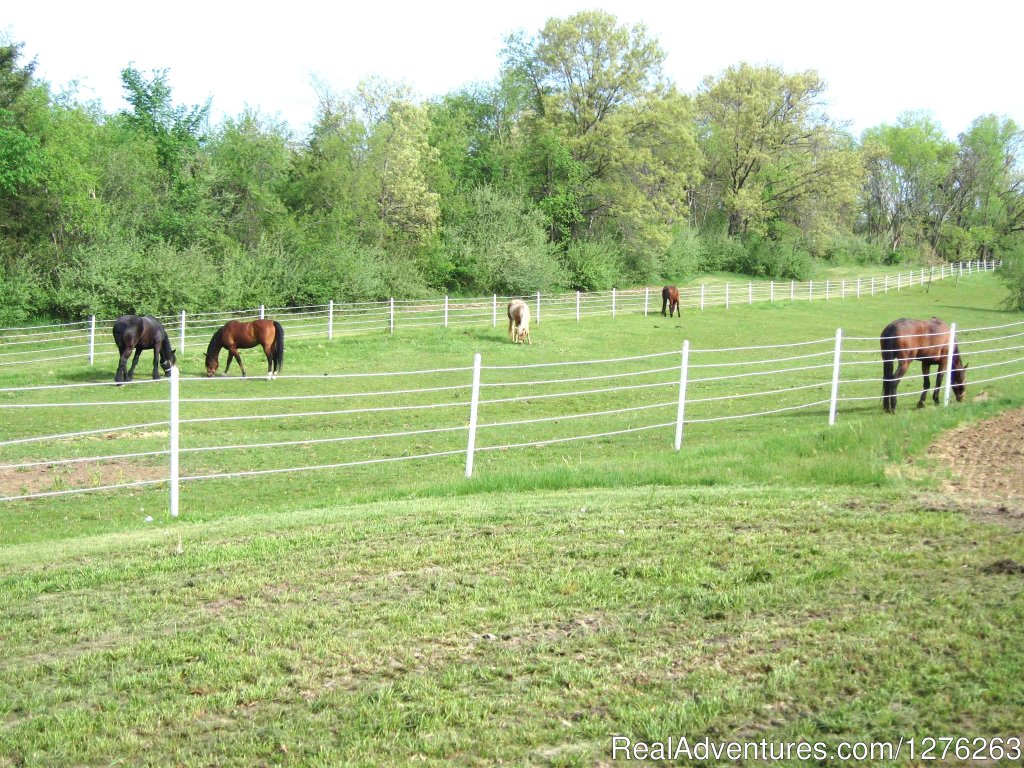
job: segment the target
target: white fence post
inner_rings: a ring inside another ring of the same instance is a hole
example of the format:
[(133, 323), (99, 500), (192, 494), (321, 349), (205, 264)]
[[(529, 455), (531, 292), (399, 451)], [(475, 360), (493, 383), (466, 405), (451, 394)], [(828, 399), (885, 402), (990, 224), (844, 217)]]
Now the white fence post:
[(580, 320), (580, 291), (576, 291), (576, 321), (579, 322)]
[(856, 289), (856, 298), (860, 299), (861, 295), (861, 278), (859, 277), (857, 278)]
[(897, 278), (897, 291), (900, 291), (902, 286), (902, 282), (901, 273), (898, 273)]
[(185, 310), (181, 310), (180, 315), (180, 322), (179, 345), (176, 354), (178, 355), (183, 354), (185, 348), (186, 318)]
[(730, 306), (730, 285), (727, 281), (725, 289), (725, 306), (728, 310)]
[(95, 345), (95, 341), (96, 319), (95, 315), (91, 315), (90, 320), (89, 352), (89, 365), (94, 365)]
[(481, 365), (481, 353), (474, 354), (471, 399), (471, 406), (467, 448), (465, 475), (467, 479), (472, 477), (478, 414)]
[(676, 451), (680, 451), (682, 442), (684, 422), (687, 381), (688, 373), (689, 341), (685, 339), (682, 349), (678, 398), (678, 403), (674, 447)]
[(650, 291), (649, 287), (645, 287), (644, 317), (648, 317), (649, 303), (649, 297)]
[(808, 295), (808, 302), (813, 301), (813, 279), (809, 280)]
[(795, 299), (795, 281), (791, 280), (791, 285), (790, 296), (791, 302), (796, 300)]
[(448, 327), (449, 321), (449, 299), (448, 295), (445, 295), (444, 300), (444, 316), (443, 327)]
[(541, 293), (539, 290), (536, 295), (536, 322), (539, 326), (541, 319)]
[(612, 299), (611, 310), (612, 318), (616, 318), (616, 290), (613, 286), (612, 291)]
[(752, 305), (753, 299), (752, 282), (748, 282), (748, 305)]
[(170, 371), (170, 412), (169, 416), (170, 454), (170, 475), (169, 480), (170, 490), (170, 514), (172, 518), (177, 518), (179, 514), (179, 433), (180, 424), (179, 411), (179, 369), (175, 364)]
[(265, 319), (265, 305), (261, 304), (259, 308), (259, 318), (261, 319)]
[(389, 324), (390, 332), (393, 336), (395, 328), (395, 307), (394, 298), (392, 297), (390, 298), (389, 319)]
[(944, 384), (944, 407), (949, 405), (952, 389), (952, 379), (954, 359), (955, 340), (956, 330), (956, 323), (951, 323), (950, 328), (946, 365), (946, 376)]
[(492, 327), (496, 328), (497, 324), (497, 299), (496, 294), (492, 294)]
[(835, 339), (834, 362), (833, 368), (832, 383), (829, 413), (829, 425), (834, 426), (836, 415), (838, 397), (841, 357), (842, 330), (837, 328)]
[(871, 278), (871, 295), (874, 296), (875, 294), (875, 278), (873, 275)]
[(329, 299), (328, 312), (328, 339), (333, 340), (334, 307), (334, 301)]
[(770, 280), (770, 303), (774, 303), (774, 280)]
[(700, 302), (700, 308), (702, 312), (705, 307), (705, 284), (701, 283)]
[(825, 294), (825, 299), (826, 301), (830, 300), (830, 280), (826, 279)]

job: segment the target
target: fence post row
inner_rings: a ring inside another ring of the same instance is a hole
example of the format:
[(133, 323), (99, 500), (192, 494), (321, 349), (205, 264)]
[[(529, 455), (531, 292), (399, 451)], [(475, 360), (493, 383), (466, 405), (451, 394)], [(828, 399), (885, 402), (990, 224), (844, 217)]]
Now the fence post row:
[(835, 338), (834, 359), (829, 414), (829, 425), (832, 426), (835, 422), (838, 397), (841, 357), (842, 333), (842, 329), (837, 329)]
[(467, 479), (472, 477), (478, 414), (480, 381), (481, 365), (482, 358), (480, 353), (474, 354), (470, 417), (468, 435), (465, 475)]
[(683, 344), (681, 358), (677, 414), (675, 434), (674, 447), (677, 452), (681, 450), (684, 422), (686, 393), (688, 374), (689, 340), (685, 340)]
[(954, 353), (956, 338), (956, 323), (951, 323), (949, 335), (946, 365), (946, 376), (944, 384), (944, 407), (949, 405), (952, 388), (952, 380), (954, 357)]
[(170, 469), (169, 486), (170, 502), (170, 514), (172, 518), (177, 518), (179, 514), (179, 433), (180, 426), (179, 405), (179, 383), (180, 375), (178, 365), (173, 365), (170, 371), (169, 415)]
[(95, 315), (90, 315), (89, 356), (89, 365), (94, 365), (95, 349), (95, 342), (96, 320)]

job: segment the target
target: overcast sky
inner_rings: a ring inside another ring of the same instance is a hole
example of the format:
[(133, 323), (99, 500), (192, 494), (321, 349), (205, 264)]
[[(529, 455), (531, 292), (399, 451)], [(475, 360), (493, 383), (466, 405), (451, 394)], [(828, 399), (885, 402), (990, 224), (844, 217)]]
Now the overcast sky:
[(287, 121), (300, 138), (316, 114), (315, 76), (340, 93), (372, 75), (407, 83), (425, 99), (474, 83), (492, 82), (498, 75), (503, 38), (515, 30), (538, 31), (549, 16), (566, 17), (579, 10), (599, 8), (614, 14), (621, 23), (643, 22), (667, 53), (665, 72), (683, 91), (693, 92), (703, 78), (741, 61), (778, 64), (790, 72), (814, 67), (825, 80), (832, 118), (850, 122), (853, 132), (894, 119), (904, 110), (931, 110), (949, 136), (957, 136), (979, 115), (994, 112), (1024, 124), (1021, 54), (1024, 4), (1018, 0), (958, 2), (909, 0), (857, 0), (851, 3), (793, 0), (682, 2), (678, 0), (530, 0), (455, 2), (436, 0), (344, 3), (296, 1), (275, 3), (178, 0), (170, 3), (49, 0), (45, 2), (9, 4), (0, 17), (0, 32), (25, 45), (24, 56), (37, 59), (37, 74), (59, 91), (77, 80), (79, 99), (99, 99), (108, 113), (123, 108), (120, 69), (130, 64), (147, 74), (156, 69), (167, 69), (175, 103), (193, 105), (212, 99), (213, 121), (239, 115), (246, 106)]

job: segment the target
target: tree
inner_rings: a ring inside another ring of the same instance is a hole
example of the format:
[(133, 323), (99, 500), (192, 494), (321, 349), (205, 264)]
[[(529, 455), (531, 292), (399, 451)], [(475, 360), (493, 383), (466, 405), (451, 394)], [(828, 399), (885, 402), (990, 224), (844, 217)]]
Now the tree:
[(862, 139), (866, 159), (868, 224), (873, 235), (886, 238), (887, 245), (894, 251), (907, 242), (914, 244), (920, 242), (931, 229), (931, 216), (940, 199), (941, 186), (951, 176), (956, 158), (956, 145), (947, 139), (938, 124), (926, 113), (912, 112), (901, 115), (895, 125), (884, 125), (866, 130)]
[(698, 156), (688, 112), (689, 101), (665, 82), (661, 69), (665, 54), (642, 25), (620, 26), (612, 15), (596, 10), (548, 21), (537, 37), (513, 36), (507, 40), (503, 78), (524, 83), (529, 89), (533, 110), (524, 122), (530, 135), (528, 154), (532, 169), (532, 188), (539, 205), (549, 215), (552, 240), (560, 241), (607, 236), (621, 240), (633, 251), (642, 251), (654, 244), (666, 245), (671, 224), (686, 216), (685, 191), (698, 177)]
[(694, 200), (700, 222), (711, 210), (720, 210), (728, 222), (728, 234), (737, 235), (752, 229), (766, 232), (774, 221), (799, 219), (802, 211), (826, 199), (834, 210), (854, 201), (860, 165), (851, 141), (827, 116), (821, 107), (825, 83), (814, 70), (788, 74), (775, 66), (754, 66), (743, 63), (704, 80), (696, 98), (699, 141), (705, 157), (704, 183)]

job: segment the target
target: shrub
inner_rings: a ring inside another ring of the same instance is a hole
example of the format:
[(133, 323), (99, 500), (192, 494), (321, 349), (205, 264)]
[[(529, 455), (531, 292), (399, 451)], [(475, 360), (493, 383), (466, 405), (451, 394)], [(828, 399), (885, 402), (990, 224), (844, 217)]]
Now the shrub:
[(578, 241), (572, 243), (565, 254), (565, 263), (570, 287), (576, 290), (589, 291), (610, 289), (622, 281), (623, 269), (621, 252), (615, 245), (602, 241)]

